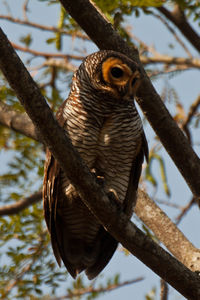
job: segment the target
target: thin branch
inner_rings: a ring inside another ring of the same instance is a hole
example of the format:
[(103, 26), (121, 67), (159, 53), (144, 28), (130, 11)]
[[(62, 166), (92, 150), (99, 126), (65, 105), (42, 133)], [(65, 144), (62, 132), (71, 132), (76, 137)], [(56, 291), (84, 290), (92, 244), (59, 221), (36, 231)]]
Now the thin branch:
[(182, 125), (182, 128), (185, 132), (186, 133), (189, 140), (191, 143), (191, 137), (189, 132), (188, 127), (192, 119), (195, 115), (195, 114), (200, 106), (200, 94), (195, 101), (194, 101), (190, 107), (189, 112), (185, 121)]
[(172, 57), (165, 55), (157, 55), (159, 56), (155, 56), (149, 57), (141, 56), (141, 62), (144, 64), (155, 64), (160, 63), (168, 65), (186, 66), (187, 67), (200, 68), (200, 59), (198, 59), (192, 58), (194, 59), (188, 58), (176, 57)]
[(24, 20), (27, 21), (28, 21), (27, 12), (28, 12), (28, 8), (29, 0), (25, 0), (25, 2), (23, 4), (23, 12)]
[(183, 11), (182, 11), (178, 5), (176, 5), (175, 4), (174, 9), (172, 12), (162, 6), (163, 7), (157, 7), (157, 10), (160, 12), (178, 28), (181, 32), (196, 49), (196, 50), (200, 52), (200, 37), (192, 27), (189, 23), (188, 23)]
[[(0, 66), (11, 87), (15, 90), (18, 97), (21, 103), (24, 107), (38, 130), (42, 139), (62, 167), (65, 173), (80, 195), (82, 200), (98, 219), (105, 228), (127, 249), (141, 260), (155, 272), (168, 282), (184, 296), (190, 299), (200, 299), (200, 287), (199, 276), (188, 269), (137, 228), (119, 208), (116, 204), (112, 202), (98, 184), (78, 153), (73, 147), (70, 141), (59, 126), (45, 100), (37, 86), (10, 44), (3, 32), (0, 29)], [(62, 155), (66, 153), (69, 155)]]
[[(100, 49), (110, 49), (124, 53), (126, 55), (138, 63), (144, 75), (143, 81), (137, 93), (137, 101), (164, 146), (188, 184), (193, 193), (197, 196), (200, 195), (200, 160), (189, 144), (187, 139), (169, 113), (160, 97), (156, 92), (145, 72), (139, 59), (138, 53), (137, 49), (128, 45), (118, 34), (113, 28), (100, 11), (96, 9), (92, 2), (88, 0), (78, 0), (74, 1), (68, 0), (59, 0), (65, 8)], [(95, 23), (95, 31), (93, 28)]]
[(174, 37), (176, 40), (181, 46), (185, 51), (190, 58), (194, 57), (192, 55), (184, 43), (178, 36), (175, 31), (163, 17), (160, 17), (162, 16), (154, 13), (152, 13), (152, 15), (159, 19), (167, 28)]
[(93, 286), (90, 286), (87, 288), (80, 289), (76, 292), (70, 293), (64, 296), (60, 296), (55, 298), (51, 298), (51, 300), (57, 300), (70, 299), (74, 299), (74, 297), (78, 297), (89, 294), (94, 293), (103, 293), (112, 291), (125, 286), (132, 284), (137, 283), (145, 279), (142, 277), (138, 277), (138, 278), (120, 283), (112, 284), (107, 287), (94, 288)]
[(59, 33), (70, 36), (80, 38), (84, 40), (90, 40), (88, 37), (80, 32), (69, 32), (63, 29), (55, 28), (57, 27), (43, 25), (36, 23), (28, 21), (27, 19), (23, 20), (16, 18), (14, 18), (8, 15), (0, 15), (0, 19), (6, 20), (11, 22), (19, 24), (24, 25), (35, 28), (41, 30)]
[(168, 289), (169, 291), (167, 283), (162, 279), (161, 279), (160, 283), (161, 287), (160, 300), (167, 300), (168, 298)]
[(58, 53), (49, 53), (33, 50), (27, 47), (23, 47), (15, 43), (11, 43), (13, 47), (17, 50), (32, 54), (35, 56), (41, 56), (46, 58), (50, 58), (54, 57), (68, 59), (83, 60), (84, 58), (84, 56), (79, 56), (66, 54)]
[[(191, 208), (197, 201), (198, 200), (194, 198), (196, 197), (192, 197), (192, 198), (188, 204), (184, 207), (182, 208), (181, 212), (176, 218), (176, 225), (178, 225), (181, 221), (182, 219)], [(200, 199), (199, 200), (200, 202)]]
[(11, 280), (12, 281), (9, 281), (7, 286), (5, 287), (3, 295), (2, 294), (3, 298), (1, 299), (6, 299), (7, 297), (7, 296), (14, 287), (18, 285), (18, 284), (22, 279), (24, 275), (28, 273), (37, 261), (38, 260), (38, 256), (41, 254), (44, 247), (44, 239), (46, 235), (47, 231), (45, 230), (40, 234), (39, 239), (40, 237), (39, 242), (37, 248), (35, 247), (30, 259), (29, 260), (30, 262), (25, 265), (20, 271), (20, 272), (15, 274)]
[(6, 216), (16, 214), (23, 210), (24, 209), (38, 202), (42, 199), (42, 193), (43, 192), (39, 191), (30, 196), (23, 199), (13, 204), (7, 205), (0, 207), (0, 216)]

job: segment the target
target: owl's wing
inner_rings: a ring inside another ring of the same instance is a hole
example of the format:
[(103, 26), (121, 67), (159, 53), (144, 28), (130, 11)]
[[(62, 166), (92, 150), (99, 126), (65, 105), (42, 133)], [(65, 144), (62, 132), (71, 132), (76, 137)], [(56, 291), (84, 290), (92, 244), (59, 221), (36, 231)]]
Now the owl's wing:
[(133, 210), (136, 203), (137, 197), (137, 193), (138, 185), (142, 169), (142, 165), (145, 157), (147, 162), (148, 162), (149, 151), (148, 150), (148, 146), (144, 132), (142, 134), (142, 142), (140, 150), (137, 155), (135, 159), (134, 157), (130, 174), (128, 187), (125, 199), (123, 205), (124, 203), (124, 212), (130, 217), (132, 216)]
[(43, 198), (44, 214), (46, 223), (50, 234), (53, 251), (59, 266), (61, 265), (61, 261), (60, 254), (58, 247), (56, 235), (56, 225), (55, 227), (56, 213), (57, 203), (59, 195), (58, 187), (59, 185), (60, 172), (61, 170), (58, 164), (57, 160), (55, 160), (50, 151), (47, 148), (46, 154), (46, 158), (44, 170), (43, 192)]
[[(54, 254), (60, 267), (61, 261), (60, 254), (57, 242), (56, 233), (56, 227), (55, 223), (56, 219), (57, 204), (59, 195), (59, 184), (61, 169), (57, 161), (53, 156), (48, 148), (46, 151), (46, 158), (44, 168), (43, 192), (43, 198), (44, 214), (46, 223), (51, 237), (51, 241)], [(63, 115), (63, 108), (65, 107), (67, 100), (59, 107), (56, 117), (60, 126), (63, 127), (65, 122)]]
[[(64, 226), (62, 216), (58, 216), (57, 207), (57, 202), (62, 200), (63, 195), (60, 190), (60, 182), (61, 170), (57, 162), (51, 154), (49, 150), (47, 150), (44, 174), (43, 194), (44, 206), (44, 212), (45, 218), (49, 232), (51, 237), (51, 241), (54, 254), (59, 265), (61, 265), (61, 258), (64, 263), (69, 273), (75, 278), (77, 274), (76, 270), (73, 266), (68, 259), (68, 248), (69, 238), (66, 234), (66, 230), (63, 230)], [(88, 267), (84, 267), (86, 273), (89, 279), (95, 278), (104, 268), (108, 263), (113, 255), (117, 247), (118, 243), (101, 225), (100, 229), (96, 238), (93, 242), (97, 244), (97, 248), (95, 245), (97, 255), (93, 264)], [(78, 245), (78, 241), (76, 241), (76, 247), (81, 249), (81, 245)]]

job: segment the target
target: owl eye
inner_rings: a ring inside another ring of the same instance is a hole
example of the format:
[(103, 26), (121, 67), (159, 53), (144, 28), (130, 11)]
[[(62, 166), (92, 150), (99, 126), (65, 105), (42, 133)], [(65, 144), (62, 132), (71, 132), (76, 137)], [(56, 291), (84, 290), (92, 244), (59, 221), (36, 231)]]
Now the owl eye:
[(122, 69), (118, 67), (115, 67), (111, 68), (111, 72), (110, 70), (111, 75), (115, 78), (121, 78), (122, 77), (124, 73)]

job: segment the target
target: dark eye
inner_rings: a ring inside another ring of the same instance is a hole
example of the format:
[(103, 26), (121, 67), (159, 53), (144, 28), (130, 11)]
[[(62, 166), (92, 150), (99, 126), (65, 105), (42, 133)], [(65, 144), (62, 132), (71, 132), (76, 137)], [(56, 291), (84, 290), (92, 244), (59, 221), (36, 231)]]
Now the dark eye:
[(111, 74), (114, 78), (118, 78), (122, 77), (124, 72), (123, 71), (122, 69), (117, 67), (113, 67), (112, 69), (111, 67)]
[(138, 78), (135, 77), (132, 81), (131, 85), (134, 86), (134, 85), (138, 79)]

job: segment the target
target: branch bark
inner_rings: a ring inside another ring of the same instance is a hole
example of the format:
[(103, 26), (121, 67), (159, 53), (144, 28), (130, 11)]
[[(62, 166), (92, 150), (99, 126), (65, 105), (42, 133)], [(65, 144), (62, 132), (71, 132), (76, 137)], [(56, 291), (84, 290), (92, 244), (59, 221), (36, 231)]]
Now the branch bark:
[[(60, 1), (64, 7), (100, 49), (110, 49), (121, 52), (128, 56), (139, 64), (144, 76), (143, 82), (138, 90), (136, 99), (148, 120), (160, 139), (165, 148), (173, 160), (195, 196), (200, 196), (200, 160), (189, 144), (187, 139), (169, 113), (158, 94), (156, 92), (145, 72), (140, 61), (137, 49), (128, 45), (118, 34), (108, 22), (100, 11), (96, 9), (92, 2), (88, 0), (78, 0), (74, 1), (68, 0), (60, 0)], [(94, 28), (94, 23), (95, 25), (95, 31)]]
[(35, 127), (33, 124), (31, 120), (26, 113), (20, 113), (16, 111), (7, 105), (1, 102), (0, 103), (0, 124), (14, 130), (27, 136), (34, 139), (39, 141), (39, 137), (38, 139), (35, 129)]
[[(106, 229), (127, 249), (141, 260), (162, 278), (168, 282), (184, 296), (189, 299), (200, 299), (200, 286), (199, 277), (184, 266), (160, 247), (128, 220), (127, 216), (113, 203), (109, 200), (107, 196), (97, 183), (85, 164), (81, 159), (78, 153), (74, 148), (54, 118), (49, 107), (37, 86), (10, 44), (2, 30), (0, 30), (0, 66), (11, 87), (14, 89), (21, 103), (25, 108), (29, 116), (40, 133), (42, 139), (54, 156), (59, 162), (67, 176), (80, 194), (84, 202), (99, 220)], [(69, 155), (62, 155), (66, 153)]]
[(24, 209), (36, 203), (42, 199), (42, 193), (43, 192), (39, 191), (30, 196), (19, 201), (13, 204), (8, 205), (0, 207), (0, 216), (4, 216), (16, 214), (23, 210)]
[(194, 247), (192, 244), (169, 218), (156, 204), (145, 192), (139, 190), (138, 195), (138, 200), (136, 204), (135, 211), (137, 215), (144, 223), (146, 225), (151, 229), (159, 240), (159, 241), (163, 243), (172, 254), (181, 262), (193, 271), (200, 271), (200, 250)]
[(177, 4), (176, 6), (175, 4), (174, 9), (172, 12), (162, 6), (157, 8), (159, 12), (160, 12), (178, 28), (181, 32), (196, 49), (196, 50), (200, 52), (200, 37), (187, 21), (187, 20), (183, 12)]

